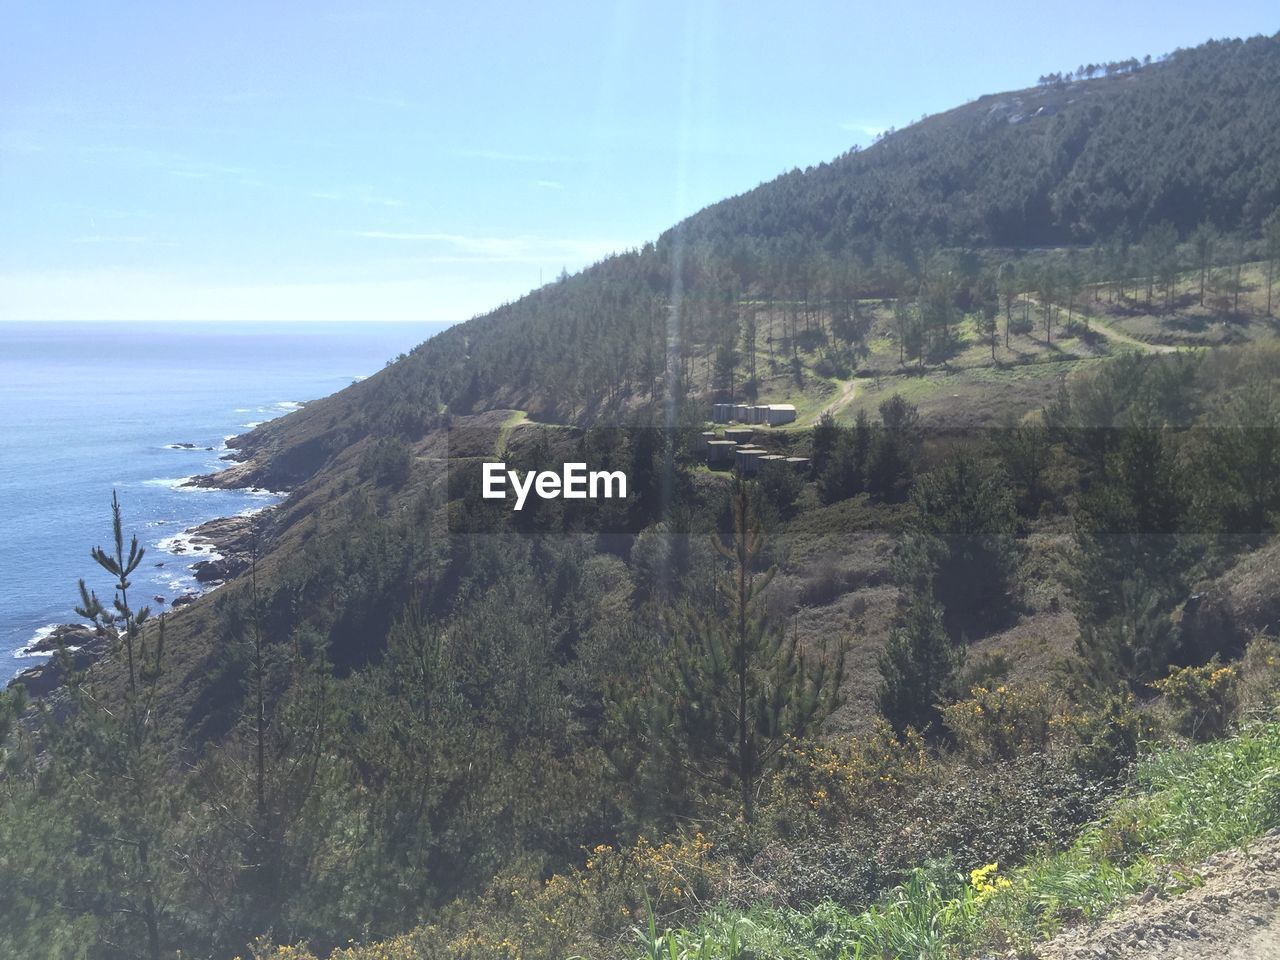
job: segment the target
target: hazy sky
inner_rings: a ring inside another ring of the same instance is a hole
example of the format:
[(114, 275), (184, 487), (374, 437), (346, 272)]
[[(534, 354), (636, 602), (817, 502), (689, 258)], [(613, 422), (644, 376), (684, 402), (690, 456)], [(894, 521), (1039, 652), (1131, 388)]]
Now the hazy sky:
[(1275, 1), (986, 3), (776, 3), (606, 0), (578, 3), (284, 2), (0, 2), (0, 319), (464, 319), (616, 250), (641, 245), (687, 213), (788, 170), (827, 160), (877, 133), (990, 92), (1030, 85), (1041, 73), (1280, 29)]

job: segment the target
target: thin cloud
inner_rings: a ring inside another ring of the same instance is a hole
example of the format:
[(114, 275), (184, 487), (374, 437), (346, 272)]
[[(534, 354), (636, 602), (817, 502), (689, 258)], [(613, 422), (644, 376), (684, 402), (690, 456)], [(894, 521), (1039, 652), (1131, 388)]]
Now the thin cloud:
[(130, 146), (90, 146), (81, 148), (81, 156), (91, 162), (100, 162), (114, 160), (122, 164), (160, 171), (181, 179), (224, 179), (236, 181), (248, 185), (261, 185), (258, 172), (246, 167), (216, 162), (174, 153)]
[(357, 236), (374, 240), (444, 246), (448, 253), (427, 257), (433, 262), (583, 263), (594, 262), (625, 247), (613, 241), (594, 239), (563, 239), (526, 235), (507, 237), (486, 237), (434, 232), (368, 230), (358, 232)]
[(852, 132), (856, 132), (872, 138), (879, 136), (886, 131), (887, 127), (879, 125), (870, 124), (862, 122), (841, 122), (839, 125), (841, 129)]

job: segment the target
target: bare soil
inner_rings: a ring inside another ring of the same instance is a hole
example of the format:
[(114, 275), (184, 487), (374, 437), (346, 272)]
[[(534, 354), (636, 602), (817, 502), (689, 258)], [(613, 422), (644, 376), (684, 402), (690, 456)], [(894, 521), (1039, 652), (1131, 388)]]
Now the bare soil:
[(1194, 960), (1280, 960), (1280, 830), (1273, 830), (1246, 850), (1227, 851), (1212, 856), (1194, 871), (1202, 883), (1180, 895), (1166, 898), (1151, 888), (1097, 926), (1072, 928), (1036, 950), (1035, 956), (1042, 960)]

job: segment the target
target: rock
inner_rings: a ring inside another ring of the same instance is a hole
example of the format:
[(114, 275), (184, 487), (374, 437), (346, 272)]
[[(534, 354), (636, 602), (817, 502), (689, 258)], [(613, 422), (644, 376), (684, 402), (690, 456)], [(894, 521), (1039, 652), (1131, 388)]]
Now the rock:
[(27, 653), (56, 653), (61, 647), (81, 647), (93, 641), (95, 637), (95, 633), (93, 629), (83, 624), (60, 624), (50, 634), (25, 648)]
[(174, 443), (169, 445), (171, 449), (195, 449), (195, 444), (190, 442), (180, 442), (178, 443)]
[(9, 686), (22, 686), (29, 696), (37, 698), (46, 696), (65, 683), (69, 669), (76, 672), (82, 671), (98, 660), (108, 651), (108, 640), (91, 634), (90, 640), (76, 650), (70, 650), (64, 655), (55, 656), (47, 663), (27, 669), (11, 680)]
[(192, 570), (197, 581), (206, 584), (216, 581), (224, 581), (236, 575), (246, 569), (249, 565), (247, 561), (240, 557), (226, 557), (221, 559), (203, 560), (193, 565)]
[(153, 601), (158, 604), (166, 604), (166, 598), (161, 595), (153, 595)]
[(172, 609), (176, 609), (182, 606), (188, 605), (198, 599), (198, 594), (192, 593), (186, 593), (175, 598), (170, 605)]

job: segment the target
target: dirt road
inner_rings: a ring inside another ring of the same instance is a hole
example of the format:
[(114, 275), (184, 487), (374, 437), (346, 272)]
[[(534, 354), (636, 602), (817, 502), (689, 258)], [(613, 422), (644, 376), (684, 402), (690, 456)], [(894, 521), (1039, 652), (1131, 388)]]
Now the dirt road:
[(1176, 897), (1162, 898), (1149, 891), (1096, 927), (1082, 927), (1066, 932), (1036, 950), (1040, 960), (1252, 960), (1280, 960), (1280, 830), (1274, 830), (1244, 852), (1232, 851), (1213, 855), (1196, 870), (1203, 883)]

